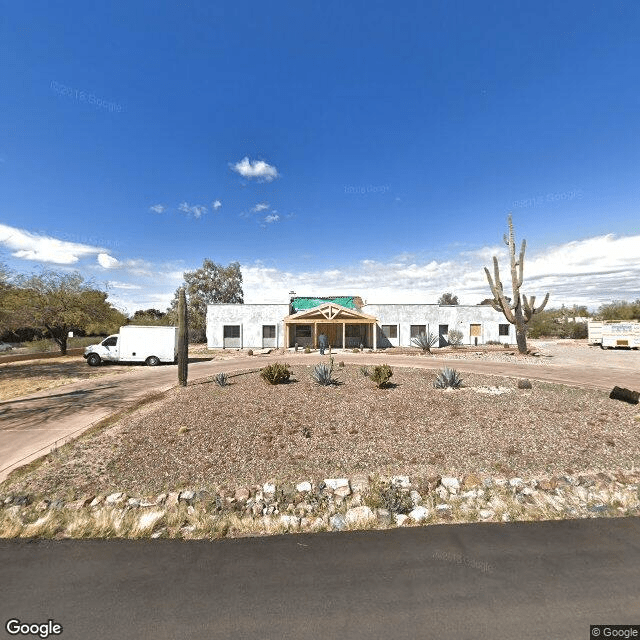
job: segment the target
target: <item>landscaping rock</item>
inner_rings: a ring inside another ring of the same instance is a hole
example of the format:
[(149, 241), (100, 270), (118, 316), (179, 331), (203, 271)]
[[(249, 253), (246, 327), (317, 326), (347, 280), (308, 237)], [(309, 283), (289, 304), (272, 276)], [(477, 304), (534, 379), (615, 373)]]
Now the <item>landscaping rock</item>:
[(436, 509), (438, 513), (446, 513), (451, 511), (452, 509), (451, 505), (447, 504), (440, 504), (436, 506)]
[(494, 517), (495, 513), (493, 510), (489, 509), (481, 509), (479, 512), (479, 516), (484, 520)]
[(280, 522), (289, 528), (298, 528), (300, 521), (298, 517), (291, 515), (280, 515)]
[(89, 506), (92, 507), (96, 507), (100, 505), (104, 502), (104, 497), (100, 496), (96, 496), (91, 502)]
[(250, 490), (246, 487), (240, 487), (235, 490), (234, 497), (237, 502), (243, 501), (247, 501), (250, 497)]
[(460, 483), (458, 479), (454, 477), (443, 477), (441, 480), (441, 486), (445, 487), (452, 495), (456, 494), (460, 488)]
[(349, 480), (345, 478), (340, 478), (338, 479), (324, 479), (324, 485), (328, 488), (335, 492), (339, 488), (349, 488)]
[(265, 496), (270, 497), (271, 497), (275, 496), (276, 490), (276, 486), (274, 483), (268, 482), (263, 485), (262, 490)]
[(347, 510), (345, 517), (345, 521), (348, 525), (362, 523), (367, 522), (375, 518), (375, 517), (371, 509), (367, 506), (360, 506)]
[(364, 475), (355, 475), (350, 481), (351, 490), (355, 493), (363, 493), (367, 491), (370, 486), (370, 482), (368, 476)]
[(393, 517), (396, 524), (399, 527), (403, 526), (405, 523), (409, 518), (407, 515), (403, 514), (394, 514)]
[(409, 489), (411, 485), (409, 476), (402, 476), (393, 476), (391, 479), (391, 483), (405, 489)]
[(522, 478), (516, 477), (515, 478), (511, 478), (509, 481), (509, 486), (516, 490), (521, 489), (524, 487), (524, 482)]
[(386, 509), (382, 508), (376, 508), (376, 518), (379, 523), (383, 525), (390, 525), (392, 521), (392, 515), (390, 511)]
[(165, 504), (168, 509), (173, 509), (177, 508), (180, 494), (179, 492), (170, 492), (167, 496)]
[(312, 488), (312, 486), (310, 482), (306, 481), (300, 483), (296, 485), (296, 490), (300, 493), (304, 493), (311, 492)]
[(125, 498), (124, 493), (120, 492), (115, 492), (117, 493), (113, 493), (106, 497), (105, 502), (108, 505), (114, 505), (118, 503), (123, 501)]
[(132, 508), (136, 508), (140, 506), (140, 501), (136, 498), (130, 498), (127, 502), (127, 507)]
[(422, 502), (422, 498), (418, 491), (414, 490), (411, 490), (409, 494), (413, 505), (414, 507), (420, 505)]
[(469, 474), (463, 479), (462, 487), (467, 490), (473, 489), (482, 486), (482, 481), (477, 475), (473, 474)]
[(426, 519), (429, 515), (429, 510), (423, 506), (418, 506), (408, 513), (409, 518), (416, 522), (420, 522)]
[(331, 529), (335, 531), (342, 531), (346, 529), (347, 525), (345, 518), (342, 514), (333, 514), (329, 519), (329, 524)]
[(189, 490), (185, 491), (181, 491), (178, 497), (178, 502), (185, 502), (189, 504), (191, 504), (193, 501), (195, 497), (195, 491)]
[(141, 532), (148, 532), (152, 531), (156, 524), (162, 520), (166, 512), (157, 510), (155, 511), (144, 512), (140, 517), (138, 521), (138, 527)]

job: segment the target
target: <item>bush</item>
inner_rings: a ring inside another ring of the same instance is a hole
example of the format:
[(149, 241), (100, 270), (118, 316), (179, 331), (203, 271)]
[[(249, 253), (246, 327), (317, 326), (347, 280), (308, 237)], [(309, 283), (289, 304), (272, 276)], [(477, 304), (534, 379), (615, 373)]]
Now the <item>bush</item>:
[(503, 343), (503, 347), (506, 349), (512, 348), (511, 347), (511, 345), (507, 343)]
[(376, 384), (378, 388), (381, 388), (388, 383), (393, 374), (391, 367), (386, 364), (374, 366), (373, 373), (369, 374), (370, 379)]
[(462, 331), (455, 329), (450, 329), (447, 335), (447, 339), (451, 346), (456, 347), (462, 344), (463, 335)]
[(313, 380), (320, 385), (326, 386), (338, 383), (333, 377), (333, 358), (330, 358), (329, 364), (321, 363), (315, 366), (311, 373)]
[(263, 379), (270, 384), (274, 385), (288, 382), (291, 374), (288, 364), (273, 363), (261, 369), (260, 374)]
[(440, 371), (434, 383), (434, 387), (443, 389), (448, 387), (456, 389), (462, 387), (462, 380), (456, 370), (446, 367)]
[(504, 344), (497, 340), (489, 340), (484, 344), (489, 345), (494, 345), (498, 346), (502, 344)]
[(304, 348), (304, 353), (307, 354), (311, 353), (311, 350), (308, 346)]
[(408, 514), (414, 507), (409, 492), (405, 491), (396, 484), (392, 484), (384, 486), (378, 484), (372, 487), (364, 499), (365, 504), (371, 508), (381, 508), (386, 509), (391, 513), (399, 513)]
[(571, 338), (576, 339), (582, 339), (588, 337), (588, 327), (587, 323), (578, 322), (574, 322), (571, 327), (570, 334)]
[(222, 373), (218, 373), (215, 377), (214, 380), (217, 385), (221, 387), (227, 386), (228, 382), (228, 376), (226, 373), (220, 372)]
[(417, 337), (414, 338), (410, 341), (416, 346), (422, 349), (422, 350), (430, 353), (431, 347), (435, 345), (438, 341), (438, 337), (431, 333), (426, 334), (421, 332)]
[(340, 361), (338, 365), (338, 366), (342, 368), (346, 366), (345, 365), (344, 361)]
[(369, 370), (367, 366), (361, 366), (359, 370), (362, 376), (364, 377), (368, 377), (370, 374)]
[(527, 379), (519, 379), (517, 383), (517, 387), (520, 389), (532, 389), (532, 386), (531, 382)]
[(247, 353), (247, 355), (252, 356), (253, 356), (253, 350), (251, 349), (249, 349)]
[(353, 348), (352, 351), (352, 353), (359, 353), (360, 351), (359, 349), (355, 348)]

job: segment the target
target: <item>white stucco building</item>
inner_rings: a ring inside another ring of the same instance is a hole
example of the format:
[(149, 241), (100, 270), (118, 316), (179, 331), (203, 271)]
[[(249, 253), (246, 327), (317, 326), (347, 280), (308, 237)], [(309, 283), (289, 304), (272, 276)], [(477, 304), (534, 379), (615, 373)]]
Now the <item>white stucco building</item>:
[(436, 347), (447, 345), (446, 335), (451, 328), (461, 331), (463, 336), (462, 343), (468, 345), (483, 344), (491, 340), (515, 344), (515, 327), (506, 321), (503, 314), (486, 305), (390, 304), (365, 304), (358, 296), (332, 296), (328, 297), (293, 297), (288, 304), (210, 304), (207, 308), (207, 348), (271, 348), (303, 346), (318, 347), (318, 335), (324, 332), (333, 348), (354, 348), (362, 344), (365, 348), (412, 347), (411, 339), (421, 333), (432, 333), (440, 337)]

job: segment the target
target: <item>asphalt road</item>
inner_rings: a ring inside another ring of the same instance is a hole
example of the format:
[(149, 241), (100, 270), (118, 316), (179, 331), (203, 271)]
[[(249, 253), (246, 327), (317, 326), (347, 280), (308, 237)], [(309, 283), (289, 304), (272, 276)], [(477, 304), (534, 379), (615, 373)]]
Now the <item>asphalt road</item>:
[(376, 531), (308, 534), (203, 542), (159, 541), (0, 541), (1, 626), (11, 618), (41, 623), (51, 619), (63, 626), (63, 639), (119, 639), (323, 639), (396, 639), (587, 640), (590, 624), (640, 624), (640, 518), (623, 518), (530, 523), (450, 525)]
[[(126, 376), (110, 376), (84, 381), (0, 403), (0, 481), (4, 480), (13, 469), (49, 452), (52, 447), (78, 435), (102, 418), (128, 407), (135, 406), (144, 396), (171, 388), (177, 384), (177, 366), (169, 365), (155, 368), (139, 367)], [(346, 352), (338, 354), (339, 359), (349, 363), (368, 364), (387, 363), (391, 365), (437, 369), (447, 366), (455, 367), (458, 371), (546, 381), (609, 391), (616, 385), (640, 390), (640, 371), (613, 367), (599, 368), (575, 364), (545, 366), (424, 357), (366, 353), (356, 354)], [(230, 372), (258, 368), (276, 360), (299, 364), (314, 364), (322, 360), (318, 354), (308, 356), (293, 355), (255, 356), (223, 361), (194, 362), (189, 365), (189, 382), (220, 372)]]

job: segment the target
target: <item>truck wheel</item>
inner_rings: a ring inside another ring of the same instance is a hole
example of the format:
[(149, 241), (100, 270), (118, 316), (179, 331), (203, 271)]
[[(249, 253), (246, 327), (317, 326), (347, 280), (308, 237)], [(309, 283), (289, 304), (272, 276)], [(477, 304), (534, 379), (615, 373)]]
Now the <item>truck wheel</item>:
[(99, 366), (101, 363), (101, 359), (99, 355), (94, 353), (87, 356), (87, 363), (91, 366)]
[(156, 366), (160, 364), (160, 361), (158, 357), (154, 356), (150, 356), (145, 361), (147, 366)]

